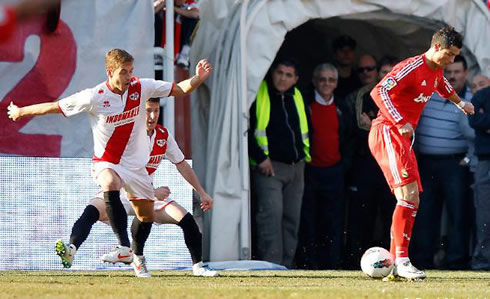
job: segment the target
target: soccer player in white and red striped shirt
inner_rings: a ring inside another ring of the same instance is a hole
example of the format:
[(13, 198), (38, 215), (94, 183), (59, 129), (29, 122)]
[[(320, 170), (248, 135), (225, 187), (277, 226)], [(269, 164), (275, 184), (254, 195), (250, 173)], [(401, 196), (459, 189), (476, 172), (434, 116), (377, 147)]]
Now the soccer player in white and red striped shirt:
[(462, 47), (462, 36), (451, 27), (444, 27), (433, 34), (430, 48), (423, 54), (406, 59), (395, 66), (375, 87), (371, 92), (372, 97), (379, 108), (378, 117), (373, 121), (369, 136), (369, 146), (372, 153), (381, 168), (388, 183), (397, 200), (397, 204), (393, 214), (391, 232), (391, 252), (395, 257), (395, 266), (392, 274), (387, 279), (402, 277), (411, 280), (420, 280), (426, 277), (425, 273), (412, 265), (409, 259), (408, 250), (412, 229), (419, 203), (419, 194), (422, 190), (416, 159), (412, 147), (415, 128), (425, 105), (435, 91), (456, 105), (466, 114), (474, 114), (474, 109), (471, 103), (462, 101), (449, 83), (443, 76), (443, 71), (446, 66), (452, 63)]
[[(132, 263), (134, 254), (142, 256), (144, 245), (150, 232), (154, 216), (154, 191), (151, 179), (145, 167), (151, 150), (147, 137), (145, 118), (145, 106), (147, 99), (155, 97), (184, 96), (202, 84), (210, 75), (212, 68), (209, 62), (203, 58), (196, 66), (196, 75), (177, 84), (151, 79), (140, 79), (133, 76), (133, 57), (126, 51), (119, 49), (112, 49), (105, 55), (105, 65), (108, 79), (93, 88), (89, 88), (56, 102), (51, 102), (19, 107), (10, 102), (7, 115), (14, 121), (22, 117), (57, 113), (61, 113), (68, 117), (83, 112), (88, 113), (92, 129), (94, 144), (92, 175), (103, 191), (107, 214), (113, 230), (118, 237), (119, 245), (109, 254), (104, 255), (104, 261)], [(120, 199), (120, 188), (125, 189), (136, 214), (132, 225), (133, 241), (131, 251), (127, 230), (127, 214)]]
[[(164, 157), (174, 164), (181, 175), (197, 192), (201, 200), (201, 209), (206, 212), (212, 208), (213, 201), (203, 188), (193, 170), (185, 160), (184, 156), (172, 135), (162, 126), (157, 124), (160, 111), (159, 99), (151, 98), (146, 103), (146, 123), (148, 140), (152, 150), (145, 168), (152, 177)], [(166, 187), (155, 188), (154, 222), (158, 224), (175, 224), (182, 228), (184, 239), (191, 256), (193, 263), (192, 269), (195, 276), (218, 276), (217, 272), (203, 267), (202, 258), (202, 236), (192, 215), (184, 208), (170, 198), (170, 189)], [(102, 192), (99, 192), (88, 204), (79, 218), (73, 226), (69, 244), (58, 239), (55, 246), (56, 252), (60, 257), (62, 264), (66, 269), (71, 267), (77, 251), (89, 235), (93, 225), (98, 221), (109, 224)], [(146, 260), (144, 256), (135, 255), (132, 265), (137, 277), (151, 277), (146, 266)], [(128, 215), (136, 215), (132, 207), (125, 191), (121, 190), (121, 200)]]

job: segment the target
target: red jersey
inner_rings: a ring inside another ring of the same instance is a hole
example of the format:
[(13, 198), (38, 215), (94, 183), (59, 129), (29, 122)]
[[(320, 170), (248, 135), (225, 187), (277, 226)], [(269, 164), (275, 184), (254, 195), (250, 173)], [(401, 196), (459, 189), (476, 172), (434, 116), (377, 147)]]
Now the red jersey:
[(453, 88), (443, 75), (443, 69), (432, 70), (427, 64), (425, 55), (424, 54), (409, 58), (397, 64), (373, 89), (370, 94), (376, 104), (380, 108), (376, 122), (385, 122), (387, 121), (400, 128), (408, 122), (415, 128), (417, 125), (423, 109), (436, 90), (442, 98), (449, 98), (454, 92)]
[(160, 125), (157, 125), (154, 132), (150, 138), (150, 142), (152, 149), (148, 163), (145, 165), (149, 175), (153, 175), (156, 170), (164, 157), (167, 157), (172, 163), (176, 164), (181, 162), (184, 160), (184, 156), (174, 138), (168, 131), (166, 128)]

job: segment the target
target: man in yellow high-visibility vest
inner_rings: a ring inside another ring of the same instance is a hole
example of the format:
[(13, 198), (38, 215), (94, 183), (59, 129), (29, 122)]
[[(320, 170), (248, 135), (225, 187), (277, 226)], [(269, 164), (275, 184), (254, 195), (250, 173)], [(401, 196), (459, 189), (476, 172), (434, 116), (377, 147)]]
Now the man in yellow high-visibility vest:
[(303, 99), (299, 90), (293, 86), (298, 82), (297, 68), (293, 61), (286, 59), (276, 60), (271, 69), (270, 75), (260, 86), (256, 100), (252, 105), (250, 112), (250, 127), (248, 132), (250, 163), (252, 167), (251, 176), (254, 235), (253, 241), (255, 250), (254, 257), (260, 259), (290, 267), (293, 261), (296, 249), (304, 184), (304, 162), (310, 160), (309, 147), (308, 124)]

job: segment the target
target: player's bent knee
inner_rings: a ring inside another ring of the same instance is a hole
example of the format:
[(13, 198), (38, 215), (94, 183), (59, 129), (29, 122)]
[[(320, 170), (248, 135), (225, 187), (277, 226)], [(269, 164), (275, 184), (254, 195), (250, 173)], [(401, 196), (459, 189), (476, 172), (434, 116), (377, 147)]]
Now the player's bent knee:
[(397, 200), (401, 200), (409, 202), (415, 204), (416, 207), (418, 207), (419, 201), (419, 194), (418, 183), (415, 181), (405, 185), (395, 188), (395, 196)]
[(106, 212), (106, 208), (104, 200), (101, 198), (96, 198), (98, 197), (94, 198), (88, 203), (93, 206), (98, 210), (99, 214), (99, 220), (103, 221), (103, 220), (107, 219)]
[(142, 222), (154, 222), (154, 218), (155, 218), (153, 214), (151, 215), (137, 215), (136, 217)]

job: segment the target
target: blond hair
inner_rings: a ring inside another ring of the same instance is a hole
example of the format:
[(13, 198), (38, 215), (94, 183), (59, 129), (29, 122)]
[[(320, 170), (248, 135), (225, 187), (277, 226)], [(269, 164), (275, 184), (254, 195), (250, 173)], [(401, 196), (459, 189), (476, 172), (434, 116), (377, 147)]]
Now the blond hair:
[(107, 70), (109, 70), (113, 71), (120, 67), (123, 64), (129, 62), (133, 62), (134, 60), (133, 56), (126, 51), (121, 49), (113, 49), (109, 51), (108, 51), (105, 56), (105, 66)]

